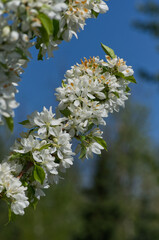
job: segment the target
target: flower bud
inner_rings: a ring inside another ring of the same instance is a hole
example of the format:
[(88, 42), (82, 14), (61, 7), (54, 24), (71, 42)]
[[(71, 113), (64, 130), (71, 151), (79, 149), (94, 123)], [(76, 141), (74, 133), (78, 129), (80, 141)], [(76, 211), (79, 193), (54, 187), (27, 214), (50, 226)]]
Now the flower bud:
[(9, 26), (5, 26), (2, 31), (2, 37), (4, 38), (9, 37), (10, 33), (10, 27)]
[(18, 40), (19, 38), (19, 33), (16, 31), (12, 31), (10, 37), (10, 41), (13, 42)]

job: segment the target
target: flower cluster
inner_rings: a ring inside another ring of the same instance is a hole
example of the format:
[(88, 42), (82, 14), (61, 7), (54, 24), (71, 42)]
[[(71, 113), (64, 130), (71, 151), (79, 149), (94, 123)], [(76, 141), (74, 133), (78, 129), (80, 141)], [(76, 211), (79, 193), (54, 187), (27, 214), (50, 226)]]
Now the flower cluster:
[(74, 34), (77, 38), (77, 30), (78, 32), (80, 28), (81, 29), (83, 30), (85, 25), (85, 20), (92, 17), (92, 16), (96, 16), (100, 13), (104, 13), (108, 11), (108, 7), (104, 1), (100, 0), (79, 0), (73, 1), (75, 0), (69, 0), (68, 3), (68, 7), (66, 11), (64, 13), (60, 22), (60, 31), (62, 34), (62, 38), (67, 41), (71, 41), (70, 40)]
[(33, 202), (35, 197), (38, 199), (44, 194), (42, 190), (44, 188), (48, 188), (50, 184), (58, 182), (59, 175), (59, 171), (63, 171), (68, 168), (73, 164), (73, 157), (74, 153), (72, 151), (70, 142), (71, 138), (69, 134), (64, 130), (63, 125), (65, 118), (61, 118), (57, 119), (54, 118), (55, 114), (52, 113), (52, 107), (48, 110), (44, 107), (42, 113), (34, 112), (32, 115), (28, 116), (28, 120), (21, 123), (30, 130), (22, 134), (22, 138), (17, 140), (12, 148), (12, 154), (10, 158), (10, 162), (14, 157), (19, 164), (23, 164), (24, 170), (27, 169), (27, 175), (23, 172), (22, 176), (29, 185), (29, 186), (33, 188), (36, 196), (31, 196), (30, 201)]
[(56, 89), (56, 96), (59, 103), (57, 110), (57, 116), (52, 111), (52, 107), (48, 110), (44, 107), (42, 112), (34, 112), (26, 118), (28, 119), (20, 123), (28, 130), (21, 134), (21, 138), (17, 139), (11, 149), (11, 153), (6, 162), (0, 165), (0, 198), (5, 198), (11, 202), (11, 211), (17, 214), (24, 214), (24, 209), (29, 203), (35, 205), (41, 196), (45, 196), (44, 189), (48, 188), (51, 184), (57, 183), (60, 177), (60, 173), (63, 172), (73, 164), (73, 157), (75, 154), (72, 150), (72, 140), (75, 138), (78, 143), (75, 152), (79, 155), (79, 159), (92, 158), (94, 154), (101, 154), (101, 150), (108, 148), (102, 137), (102, 132), (99, 125), (106, 125), (105, 118), (114, 111), (119, 111), (119, 107), (124, 105), (128, 97), (130, 89), (128, 86), (131, 81), (135, 83), (134, 72), (130, 66), (127, 66), (125, 61), (117, 57), (113, 50), (102, 44), (102, 47), (107, 55), (105, 61), (101, 60), (97, 57), (81, 60), (81, 64), (77, 64), (65, 73), (65, 78), (62, 82), (62, 86)]
[(6, 118), (13, 117), (14, 117), (14, 114), (13, 109), (17, 107), (19, 105), (15, 100), (15, 93), (17, 93), (17, 91), (16, 86), (17, 86), (20, 79), (19, 75), (23, 72), (22, 68), (26, 65), (27, 61), (27, 57), (25, 56), (29, 56), (29, 53), (27, 49), (31, 46), (28, 39), (27, 35), (24, 33), (19, 33), (16, 31), (17, 25), (16, 27), (17, 22), (16, 20), (15, 25), (11, 26), (8, 25), (8, 22), (12, 20), (7, 15), (4, 19), (2, 14), (1, 16), (0, 14), (0, 124), (3, 121), (2, 116)]
[(96, 13), (102, 13), (107, 12), (108, 8), (105, 2), (101, 0), (77, 0), (51, 0), (9, 0), (7, 1), (0, 1), (0, 77), (0, 123), (3, 124), (3, 118), (14, 118), (14, 113), (13, 109), (19, 105), (15, 100), (15, 94), (19, 91), (15, 88), (20, 80), (20, 75), (27, 64), (31, 56), (28, 50), (31, 46), (35, 45), (37, 49), (39, 49), (38, 59), (41, 60), (44, 56), (53, 57), (53, 50), (56, 50), (60, 42), (63, 40), (69, 41), (74, 33), (77, 37), (76, 33), (79, 29), (84, 27), (86, 19), (91, 17)]
[(52, 19), (59, 19), (62, 11), (67, 8), (67, 7), (63, 0), (50, 2), (51, 1), (27, 1), (11, 0), (9, 1), (2, 1), (0, 4), (0, 73), (1, 77), (0, 82), (0, 122), (3, 122), (2, 116), (6, 118), (14, 117), (14, 113), (13, 109), (19, 105), (15, 100), (15, 93), (18, 92), (16, 88), (20, 79), (20, 75), (23, 71), (23, 68), (26, 67), (28, 61), (31, 56), (28, 50), (34, 43), (30, 41), (38, 35), (38, 30), (42, 25), (38, 16), (40, 14), (46, 14)]
[(125, 102), (128, 98), (129, 93), (129, 89), (128, 85), (133, 78), (133, 72), (132, 68), (127, 66), (123, 59), (116, 57), (112, 59), (110, 56), (106, 56), (107, 62), (99, 59), (99, 57), (94, 57), (89, 59), (81, 60), (81, 64), (77, 64), (67, 71), (61, 87), (57, 88), (56, 91), (57, 100), (59, 101), (58, 109), (63, 113), (69, 113), (68, 120), (69, 118), (66, 128), (72, 136), (82, 134), (86, 132), (91, 124), (100, 125), (106, 125), (104, 118), (114, 111), (119, 111), (119, 107), (122, 106), (124, 107)]
[(22, 185), (22, 184), (18, 177), (13, 176), (16, 175), (21, 171), (22, 167), (22, 165), (14, 164), (15, 163), (10, 164), (7, 162), (2, 162), (4, 163), (0, 164), (0, 195), (1, 197), (5, 196), (5, 198), (9, 203), (12, 212), (13, 212), (16, 214), (23, 215), (24, 213), (24, 208), (26, 208), (29, 204), (28, 199), (25, 194), (25, 192), (27, 188), (23, 186)]

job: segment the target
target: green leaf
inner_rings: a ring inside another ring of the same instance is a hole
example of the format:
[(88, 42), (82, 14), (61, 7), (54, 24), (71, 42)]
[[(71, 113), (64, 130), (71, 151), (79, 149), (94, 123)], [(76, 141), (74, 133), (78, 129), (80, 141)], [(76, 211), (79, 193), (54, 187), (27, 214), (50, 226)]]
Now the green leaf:
[(137, 83), (134, 77), (135, 76), (128, 76), (130, 77), (125, 77), (125, 80), (127, 80), (133, 83)]
[(67, 109), (61, 110), (60, 111), (65, 117), (69, 117), (71, 115), (71, 111), (70, 110), (66, 108)]
[(101, 138), (94, 136), (93, 139), (99, 144), (107, 151), (108, 149), (107, 150), (107, 145), (105, 141)]
[(38, 130), (36, 129), (39, 127), (36, 127), (29, 130), (29, 136), (30, 134), (31, 133), (32, 133)]
[[(39, 49), (38, 58), (38, 60), (43, 60), (42, 49), (41, 45), (43, 42), (42, 36), (44, 35), (45, 37), (45, 35), (48, 36), (47, 33), (45, 34), (46, 31), (44, 29), (44, 34), (41, 28), (40, 30), (41, 34), (41, 37), (38, 37), (36, 43), (35, 47), (37, 48), (35, 49)], [(48, 44), (49, 38), (46, 39), (43, 40), (45, 41), (46, 40)]]
[(94, 17), (97, 18), (99, 14), (99, 13), (96, 12), (92, 9), (91, 11)]
[(133, 83), (137, 83), (134, 77), (135, 76), (130, 76), (126, 77), (123, 73), (119, 72), (117, 72), (113, 74), (117, 77), (123, 78), (125, 80), (129, 81)]
[[(46, 44), (47, 46), (49, 42), (49, 36), (45, 28), (43, 26), (41, 27), (40, 28), (41, 42), (42, 43)], [(42, 54), (42, 49), (40, 46), (40, 50)]]
[(34, 199), (35, 192), (35, 188), (34, 190), (33, 186), (29, 185), (26, 187), (28, 188), (27, 191), (27, 195), (29, 199), (29, 201), (32, 201), (33, 197)]
[(53, 25), (52, 21), (47, 15), (43, 13), (39, 13), (38, 17), (42, 24), (48, 35), (48, 36), (53, 35)]
[(36, 49), (39, 49), (41, 45), (42, 42), (40, 37), (37, 37), (36, 44), (35, 45)]
[(126, 92), (129, 92), (131, 90), (127, 85), (126, 88)]
[(7, 118), (6, 116), (5, 119), (5, 120), (8, 127), (11, 132), (13, 132), (14, 128), (14, 122), (12, 117)]
[(112, 92), (117, 98), (121, 97), (119, 96), (118, 92)]
[(50, 143), (48, 144), (47, 144), (43, 146), (39, 149), (35, 149), (35, 151), (40, 151), (44, 149), (48, 149), (52, 144)]
[(62, 80), (62, 87), (66, 87), (68, 85), (66, 85), (64, 80)]
[(102, 74), (106, 72), (110, 72), (110, 68), (105, 66), (101, 68), (103, 68)]
[(30, 123), (29, 120), (25, 120), (21, 122), (18, 123), (22, 125), (26, 125)]
[(90, 123), (87, 129), (87, 132), (91, 130), (93, 128), (94, 124), (95, 123)]
[(119, 72), (115, 72), (114, 75), (117, 77), (125, 79), (125, 75), (123, 73)]
[(38, 60), (42, 60), (43, 61), (42, 48), (40, 47), (38, 55)]
[(14, 152), (9, 158), (9, 161), (15, 160), (21, 158), (21, 156), (24, 154)]
[(86, 154), (86, 147), (84, 146), (82, 146), (81, 151), (79, 158), (80, 159), (84, 158)]
[(42, 167), (41, 167), (37, 165), (35, 165), (34, 168), (33, 175), (34, 179), (40, 183), (41, 184), (43, 184), (45, 177), (45, 173)]
[(101, 46), (105, 53), (112, 58), (115, 58), (116, 56), (113, 50), (114, 49), (112, 49), (105, 45), (101, 43)]
[(59, 38), (57, 36), (59, 32), (59, 21), (55, 19), (53, 21), (53, 34), (54, 40), (57, 40)]
[(87, 136), (80, 136), (80, 140), (83, 141), (85, 141), (86, 137)]

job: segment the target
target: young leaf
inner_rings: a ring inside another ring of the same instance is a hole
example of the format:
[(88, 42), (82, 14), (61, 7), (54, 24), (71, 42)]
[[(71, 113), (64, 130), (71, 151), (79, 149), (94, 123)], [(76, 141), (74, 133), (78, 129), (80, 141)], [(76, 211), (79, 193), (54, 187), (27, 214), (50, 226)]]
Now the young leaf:
[(10, 161), (15, 160), (20, 158), (23, 154), (14, 152), (13, 153), (9, 158)]
[(117, 72), (113, 74), (117, 77), (123, 78), (125, 80), (129, 81), (133, 83), (137, 83), (134, 77), (135, 76), (130, 76), (126, 77), (123, 73), (119, 72)]
[[(40, 27), (41, 42), (41, 43), (45, 43), (43, 44), (48, 45), (49, 41), (49, 37), (48, 33), (44, 27), (45, 26)], [(40, 48), (39, 52), (41, 53), (38, 53), (42, 55), (42, 49), (40, 46), (39, 50)]]
[(126, 92), (129, 92), (131, 90), (127, 85), (126, 88)]
[(99, 13), (96, 12), (92, 9), (91, 11), (93, 16), (96, 18), (98, 17)]
[(84, 136), (80, 136), (80, 140), (83, 141), (87, 138)]
[(53, 35), (53, 26), (52, 21), (48, 16), (43, 13), (39, 13), (38, 17), (46, 31), (48, 35), (48, 36)]
[(39, 49), (41, 45), (42, 42), (40, 37), (37, 37), (37, 40), (35, 45), (36, 49)]
[(35, 165), (34, 168), (33, 175), (34, 179), (40, 183), (41, 184), (43, 184), (45, 177), (45, 173), (42, 167), (41, 167), (37, 165)]
[(81, 151), (79, 158), (80, 159), (84, 158), (86, 154), (86, 147), (84, 146), (82, 146)]
[(120, 97), (118, 92), (112, 92), (118, 99)]
[(105, 45), (101, 43), (101, 46), (105, 53), (112, 58), (115, 58), (116, 56), (113, 50), (114, 49), (112, 49)]
[(53, 31), (54, 39), (57, 39), (57, 37), (59, 30), (59, 21), (55, 19), (53, 21)]
[(101, 138), (94, 136), (93, 139), (99, 144), (107, 151), (107, 145), (105, 141)]
[(87, 132), (91, 130), (94, 126), (94, 123), (91, 123), (88, 125)]
[(21, 122), (18, 123), (22, 125), (26, 125), (30, 123), (29, 120), (25, 120)]
[(39, 149), (35, 149), (38, 151), (40, 151), (44, 149), (48, 149), (51, 145), (51, 143), (49, 143), (43, 146)]
[(125, 79), (125, 75), (123, 73), (119, 72), (115, 72), (114, 75), (117, 77)]
[(6, 123), (10, 131), (13, 132), (14, 126), (14, 122), (12, 117), (6, 118), (8, 117), (5, 117)]
[(29, 201), (33, 199), (35, 195), (35, 188), (34, 190), (33, 186), (28, 185), (27, 188), (28, 188), (27, 192), (28, 194), (27, 193), (29, 200)]
[(135, 76), (129, 76), (124, 79), (127, 80), (133, 83), (137, 83), (134, 77)]
[(43, 61), (42, 48), (40, 46), (38, 56), (38, 60), (39, 60)]
[(68, 85), (66, 85), (64, 80), (62, 80), (62, 87), (66, 87)]
[(67, 109), (61, 110), (59, 111), (66, 117), (70, 116), (71, 113), (69, 109), (65, 108)]

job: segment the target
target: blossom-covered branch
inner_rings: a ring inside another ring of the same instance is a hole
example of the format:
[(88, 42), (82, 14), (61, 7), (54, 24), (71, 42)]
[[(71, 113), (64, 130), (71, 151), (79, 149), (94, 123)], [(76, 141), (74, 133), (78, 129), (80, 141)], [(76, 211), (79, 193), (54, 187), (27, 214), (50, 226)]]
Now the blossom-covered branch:
[(12, 131), (13, 125), (14, 109), (19, 105), (15, 99), (15, 95), (18, 91), (16, 88), (20, 79), (20, 75), (27, 64), (31, 56), (28, 50), (34, 44), (39, 51), (37, 59), (42, 60), (44, 56), (53, 57), (53, 51), (57, 49), (61, 41), (70, 41), (73, 35), (77, 36), (77, 31), (84, 28), (86, 18), (96, 17), (100, 13), (105, 13), (108, 9), (108, 8), (105, 2), (101, 0), (27, 0), (0, 0), (0, 123), (3, 124), (5, 118), (7, 123)]
[[(102, 132), (99, 127), (106, 124), (106, 119), (111, 112), (115, 111), (119, 111), (120, 106), (124, 107), (125, 102), (130, 94), (130, 89), (128, 86), (131, 82), (135, 83), (134, 72), (130, 66), (127, 66), (125, 61), (117, 57), (112, 49), (102, 44), (103, 49), (107, 55), (105, 60), (102, 60), (98, 57), (93, 57), (89, 59), (84, 58), (81, 63), (74, 66), (65, 73), (65, 78), (62, 82), (62, 86), (56, 89), (56, 97), (59, 102), (56, 116), (52, 111), (52, 107), (48, 110), (44, 107), (42, 113), (35, 112), (28, 116), (27, 120), (20, 123), (29, 130), (21, 134), (21, 138), (16, 140), (15, 144), (11, 148), (11, 154), (0, 166), (0, 198), (5, 198), (10, 203), (11, 211), (17, 214), (24, 215), (24, 209), (30, 204), (35, 205), (41, 196), (45, 195), (43, 190), (47, 188), (51, 185), (58, 182), (60, 176), (60, 172), (63, 172), (73, 164), (73, 157), (75, 154), (72, 149), (73, 139), (79, 142), (75, 152), (79, 154), (79, 159), (92, 158), (93, 154), (101, 154), (102, 149), (107, 149), (106, 143), (102, 137)], [(8, 171), (11, 181), (6, 176)]]

